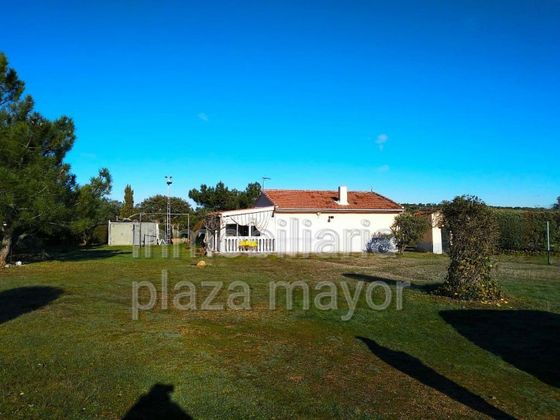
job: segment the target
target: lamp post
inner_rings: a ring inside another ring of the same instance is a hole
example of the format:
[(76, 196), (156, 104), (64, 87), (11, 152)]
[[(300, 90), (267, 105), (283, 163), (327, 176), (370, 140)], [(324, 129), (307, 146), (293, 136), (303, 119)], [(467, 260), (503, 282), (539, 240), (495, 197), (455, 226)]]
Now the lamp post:
[(166, 244), (169, 244), (171, 241), (171, 213), (170, 194), (170, 190), (172, 182), (172, 176), (165, 176), (167, 187), (167, 204), (166, 225)]

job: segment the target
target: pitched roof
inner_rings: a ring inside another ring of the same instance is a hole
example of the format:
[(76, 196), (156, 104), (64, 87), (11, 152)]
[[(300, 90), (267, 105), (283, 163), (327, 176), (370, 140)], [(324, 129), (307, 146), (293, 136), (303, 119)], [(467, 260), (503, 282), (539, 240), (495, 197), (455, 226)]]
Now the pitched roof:
[(379, 194), (372, 192), (348, 191), (347, 196), (348, 205), (342, 205), (338, 204), (338, 191), (304, 190), (275, 190), (267, 189), (262, 192), (263, 196), (279, 209), (293, 209), (334, 210), (381, 210), (385, 211), (390, 210), (401, 211), (402, 207), (397, 203)]

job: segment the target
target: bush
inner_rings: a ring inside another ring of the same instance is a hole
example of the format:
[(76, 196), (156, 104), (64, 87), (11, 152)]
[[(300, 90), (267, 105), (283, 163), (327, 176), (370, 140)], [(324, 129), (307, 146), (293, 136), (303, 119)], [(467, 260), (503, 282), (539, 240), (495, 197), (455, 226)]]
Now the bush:
[(492, 266), (491, 257), (495, 250), (499, 232), (494, 212), (483, 203), (479, 198), (472, 196), (460, 196), (449, 202), (445, 202), (442, 207), (443, 223), (450, 232), (450, 246), (449, 255), (451, 260), (445, 282), (438, 290), (440, 294), (463, 300), (492, 300), (499, 299), (502, 294), (496, 283), (491, 277)]
[(425, 232), (432, 227), (428, 217), (408, 212), (404, 212), (397, 216), (391, 228), (396, 242), (396, 246), (401, 254), (407, 246), (416, 245), (422, 238)]
[(94, 245), (104, 245), (108, 243), (108, 225), (106, 224), (102, 224), (98, 226), (96, 226), (93, 230), (91, 243)]
[(560, 212), (554, 211), (526, 211), (498, 209), (494, 211), (496, 216), (499, 228), (499, 237), (498, 246), (501, 251), (519, 251), (533, 253), (546, 251), (546, 222), (550, 222), (550, 238), (552, 247), (558, 249), (560, 246)]

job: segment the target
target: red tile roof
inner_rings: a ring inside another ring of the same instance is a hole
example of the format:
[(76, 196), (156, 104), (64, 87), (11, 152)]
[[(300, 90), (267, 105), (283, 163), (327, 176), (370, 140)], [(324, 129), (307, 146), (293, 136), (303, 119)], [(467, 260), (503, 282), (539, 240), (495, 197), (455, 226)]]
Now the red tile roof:
[(298, 190), (274, 190), (268, 189), (263, 191), (263, 195), (274, 205), (279, 209), (284, 209), (349, 210), (402, 210), (402, 207), (397, 203), (381, 195), (374, 192), (368, 192), (348, 191), (347, 196), (348, 205), (342, 205), (338, 204), (338, 191)]

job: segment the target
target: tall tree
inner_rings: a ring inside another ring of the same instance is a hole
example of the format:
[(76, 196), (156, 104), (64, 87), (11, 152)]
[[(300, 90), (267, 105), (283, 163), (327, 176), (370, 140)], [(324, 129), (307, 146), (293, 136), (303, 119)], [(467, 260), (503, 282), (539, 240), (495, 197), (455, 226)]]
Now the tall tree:
[[(146, 214), (143, 220), (153, 220), (164, 221), (166, 216), (167, 208), (167, 196), (158, 194), (143, 200), (137, 207), (136, 211), (146, 213)], [(176, 215), (172, 216), (172, 223), (182, 225), (184, 228), (187, 224), (187, 213), (191, 213), (192, 209), (188, 202), (178, 197), (170, 197), (171, 213), (185, 213), (184, 215)]]
[(78, 186), (68, 164), (63, 160), (75, 141), (74, 125), (71, 119), (65, 116), (50, 121), (34, 110), (34, 102), (30, 95), (23, 97), (24, 84), (18, 77), (15, 71), (9, 67), (5, 56), (0, 52), (0, 151), (0, 219), (1, 225), (0, 266), (4, 265), (16, 238), (24, 233), (51, 235), (70, 232), (80, 237), (86, 243), (94, 227), (102, 220), (107, 220), (115, 211), (115, 203), (108, 201), (107, 196), (111, 187), (111, 180), (108, 170), (102, 168), (98, 177), (94, 177), (89, 184)]
[(0, 53), (0, 148), (2, 152), (0, 156), (0, 212), (1, 230), (0, 265), (4, 264), (9, 253), (14, 239), (18, 234), (39, 229), (48, 230), (56, 230), (68, 219), (72, 201), (75, 178), (70, 172), (70, 168), (63, 160), (66, 154), (71, 148), (75, 139), (73, 121), (65, 116), (51, 121), (34, 111), (34, 102), (30, 96), (21, 97), (25, 86), (13, 69), (9, 68), (6, 56)]
[(122, 207), (120, 212), (120, 216), (123, 218), (127, 218), (133, 214), (135, 212), (134, 207), (134, 200), (133, 196), (134, 192), (131, 186), (127, 184), (124, 190), (124, 203)]
[(113, 211), (112, 202), (108, 199), (111, 189), (112, 179), (108, 169), (104, 168), (99, 171), (98, 176), (91, 178), (89, 184), (77, 187), (76, 198), (73, 213), (72, 230), (80, 239), (82, 244), (86, 245), (90, 244), (95, 227), (105, 223), (111, 218)]
[(230, 210), (250, 207), (254, 206), (257, 199), (261, 191), (261, 187), (259, 183), (249, 183), (244, 191), (240, 191), (236, 189), (229, 189), (224, 183), (220, 181), (213, 187), (202, 184), (199, 189), (191, 189), (189, 192), (189, 197), (205, 210), (215, 211)]
[(449, 253), (450, 263), (446, 280), (440, 289), (440, 293), (455, 298), (465, 300), (493, 300), (501, 297), (501, 292), (496, 283), (491, 276), (492, 265), (491, 258), (494, 252), (498, 237), (498, 231), (496, 219), (491, 209), (484, 204), (478, 197), (470, 196), (460, 196), (449, 202), (444, 202), (442, 207), (443, 223), (450, 233), (450, 248)]
[(557, 199), (556, 203), (553, 204), (552, 208), (556, 210), (560, 210), (560, 196), (558, 196)]
[(254, 206), (257, 200), (261, 193), (261, 187), (260, 183), (257, 182), (253, 183), (249, 183), (244, 191), (240, 193), (239, 204), (239, 208), (249, 208)]

